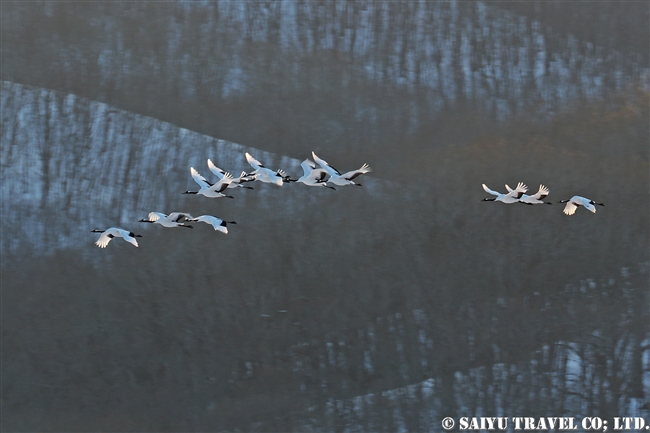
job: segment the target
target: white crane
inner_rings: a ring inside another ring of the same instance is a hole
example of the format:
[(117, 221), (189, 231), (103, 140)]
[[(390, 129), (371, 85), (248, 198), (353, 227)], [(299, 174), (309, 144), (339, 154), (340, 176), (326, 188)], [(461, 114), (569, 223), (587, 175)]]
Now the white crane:
[(245, 154), (247, 161), (255, 170), (248, 176), (254, 175), (256, 180), (267, 183), (273, 183), (279, 186), (282, 186), (284, 182), (288, 182), (293, 181), (289, 177), (284, 171), (280, 170), (274, 171), (264, 167), (264, 165), (254, 158), (247, 152)]
[[(232, 178), (227, 188), (238, 188), (255, 189), (252, 187), (243, 185), (243, 183), (253, 181), (254, 177), (246, 175), (246, 172), (242, 172), (240, 176), (236, 178)], [(228, 173), (218, 167), (216, 167), (212, 161), (208, 158), (207, 162), (209, 169), (221, 180)]]
[(127, 231), (119, 228), (112, 227), (105, 230), (101, 230), (95, 229), (90, 232), (97, 233), (102, 233), (98, 239), (95, 244), (101, 248), (106, 248), (106, 247), (113, 237), (122, 237), (126, 241), (130, 243), (136, 247), (138, 247), (138, 243), (135, 237), (142, 237), (141, 235), (137, 235), (132, 232)]
[[(518, 202), (531, 205), (538, 204), (547, 204), (552, 205), (552, 202), (544, 202), (543, 200), (551, 191), (545, 186), (540, 184), (540, 187), (537, 193), (533, 195), (522, 194)], [(505, 187), (509, 193), (513, 191), (506, 183)]]
[(335, 190), (335, 188), (327, 185), (325, 179), (328, 174), (324, 169), (320, 168), (316, 168), (315, 164), (308, 159), (306, 159), (300, 164), (303, 169), (303, 175), (298, 179), (294, 182), (299, 182), (304, 184), (308, 186), (315, 186), (326, 187)]
[(581, 196), (574, 196), (568, 200), (563, 200), (558, 203), (567, 203), (563, 211), (567, 215), (573, 215), (575, 212), (578, 206), (582, 206), (593, 213), (596, 213), (596, 209), (594, 205), (604, 206), (604, 203), (597, 203), (594, 201)]
[(342, 174), (328, 163), (324, 160), (320, 158), (312, 151), (312, 156), (315, 162), (319, 164), (331, 177), (327, 181), (338, 186), (351, 185), (361, 186), (361, 184), (353, 182), (353, 179), (361, 175), (372, 171), (371, 167), (367, 164), (364, 163), (362, 167), (357, 170), (353, 170)]
[(527, 186), (520, 182), (519, 182), (516, 188), (506, 194), (504, 194), (491, 190), (484, 184), (482, 184), (483, 189), (488, 193), (497, 197), (495, 198), (486, 198), (481, 201), (499, 201), (507, 204), (516, 203), (522, 196), (527, 190)]
[(182, 194), (199, 194), (211, 198), (215, 198), (224, 197), (233, 198), (235, 197), (223, 193), (227, 188), (232, 178), (232, 177), (229, 173), (225, 173), (223, 178), (216, 184), (212, 185), (192, 167), (190, 171), (193, 179), (200, 187), (200, 191), (186, 191)]
[(158, 212), (150, 212), (147, 219), (142, 219), (138, 222), (154, 223), (162, 225), (164, 227), (183, 227), (192, 229), (193, 227), (190, 225), (184, 224), (184, 221), (193, 219), (191, 215), (187, 213), (177, 212), (173, 212), (168, 215)]
[(194, 222), (203, 222), (207, 224), (211, 224), (214, 229), (226, 234), (228, 233), (227, 224), (238, 224), (234, 221), (225, 221), (219, 218), (209, 215), (204, 215), (197, 217), (190, 220)]

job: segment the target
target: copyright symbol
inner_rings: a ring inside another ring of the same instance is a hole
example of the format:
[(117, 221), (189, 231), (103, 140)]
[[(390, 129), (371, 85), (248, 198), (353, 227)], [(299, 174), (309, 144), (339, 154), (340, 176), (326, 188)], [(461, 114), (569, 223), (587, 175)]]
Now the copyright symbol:
[(443, 429), (448, 430), (454, 429), (453, 428), (455, 424), (454, 420), (450, 417), (447, 417), (442, 420), (442, 425)]

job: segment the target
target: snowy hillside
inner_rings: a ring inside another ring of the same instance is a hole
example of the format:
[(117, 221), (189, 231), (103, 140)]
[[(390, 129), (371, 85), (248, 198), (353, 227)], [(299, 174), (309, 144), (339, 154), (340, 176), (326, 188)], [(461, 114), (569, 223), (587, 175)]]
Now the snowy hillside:
[[(530, 360), (514, 362), (501, 358), (501, 344), (492, 345), (492, 364), (476, 366), (464, 371), (456, 371), (448, 376), (415, 381), (402, 368), (398, 371), (410, 385), (342, 399), (331, 398), (321, 406), (312, 406), (304, 417), (302, 431), (323, 431), (323, 427), (308, 418), (320, 415), (326, 420), (328, 428), (343, 424), (351, 431), (440, 431), (440, 419), (451, 414), (448, 407), (454, 407), (458, 416), (519, 416), (523, 413), (533, 415), (532, 410), (554, 416), (572, 416), (578, 420), (591, 415), (596, 407), (626, 416), (642, 417), (647, 411), (644, 395), (650, 392), (650, 334), (626, 320), (633, 316), (640, 289), (636, 283), (648, 275), (648, 263), (640, 263), (637, 269), (622, 268), (619, 276), (599, 281), (587, 279), (576, 285), (567, 285), (564, 291), (555, 295), (539, 294), (527, 299), (524, 303), (541, 305), (550, 316), (568, 316), (578, 318), (604, 300), (614, 298), (626, 305), (620, 317), (612, 318), (618, 331), (613, 335), (606, 329), (593, 329), (584, 339), (540, 344)], [(377, 361), (388, 352), (403, 365), (409, 362), (418, 363), (425, 368), (436, 362), (433, 355), (445, 350), (442, 342), (431, 336), (433, 319), (423, 309), (412, 310), (412, 318), (399, 315), (379, 318), (359, 332), (365, 347), (363, 368), (372, 375)], [(305, 377), (321, 377), (320, 387), (326, 389), (337, 371), (345, 370), (352, 361), (349, 341), (328, 342), (319, 345), (320, 362), (316, 370), (298, 356), (298, 347), (291, 355), (294, 360), (294, 372)], [(474, 334), (470, 331), (465, 337), (470, 343), (466, 357), (475, 361), (478, 355), (474, 346)], [(490, 306), (495, 310), (508, 308), (509, 300), (501, 298)]]
[[(4, 218), (1, 251), (5, 253), (26, 246), (36, 247), (39, 252), (89, 242), (95, 237), (86, 233), (94, 228), (124, 226), (134, 231), (144, 228), (136, 222), (152, 211), (169, 212), (179, 210), (178, 206), (203, 205), (205, 209), (226, 209), (236, 203), (213, 202), (203, 197), (181, 195), (184, 190), (196, 190), (197, 186), (190, 177), (189, 168), (193, 166), (208, 179), (213, 178), (205, 162), (209, 157), (220, 167), (237, 175), (243, 170), (252, 170), (244, 158), (244, 152), (248, 151), (270, 168), (282, 168), (294, 178), (301, 176), (300, 161), (203, 135), (154, 119), (118, 110), (105, 104), (45, 90), (3, 81), (1, 96), (3, 123), (1, 151), (3, 214), (19, 216), (20, 224), (16, 224), (16, 218)], [(239, 190), (233, 192), (238, 202), (250, 199), (261, 201), (282, 197), (282, 206), (289, 206), (305, 194), (303, 185), (284, 185), (290, 192), (277, 191), (277, 186), (255, 182), (255, 191)], [(305, 158), (310, 156), (310, 149), (305, 149)], [(372, 179), (369, 184), (365, 191), (372, 190)]]
[[(545, 118), (578, 99), (604, 97), (634, 84), (649, 88), (647, 54), (634, 52), (627, 44), (616, 45), (599, 34), (603, 24), (591, 23), (593, 39), (584, 40), (568, 31), (561, 32), (549, 25), (484, 2), (397, 2), (353, 1), (319, 2), (289, 0), (274, 2), (209, 1), (151, 3), (131, 7), (83, 4), (73, 12), (53, 2), (34, 7), (13, 5), (4, 11), (3, 25), (10, 37), (3, 51), (5, 77), (18, 81), (79, 94), (161, 118), (161, 111), (176, 121), (183, 116), (182, 109), (175, 113), (173, 105), (204, 108), (181, 123), (201, 125), (194, 130), (214, 129), (208, 116), (225, 102), (260, 94), (272, 98), (276, 89), (288, 95), (309, 89), (317, 94), (322, 89), (344, 101), (350, 115), (380, 125), (382, 110), (373, 99), (354, 90), (354, 82), (365, 80), (423, 96), (390, 107), (404, 113), (417, 129), (417, 119), (433, 116), (463, 100), (475, 108), (502, 118), (530, 113)], [(68, 22), (83, 17), (86, 26), (73, 27)]]
[[(463, 5), (459, 2), (413, 2), (407, 6), (383, 2), (333, 2), (327, 5), (314, 2), (283, 1), (271, 4), (248, 5), (241, 2), (182, 3), (189, 9), (202, 10), (210, 17), (201, 30), (207, 31), (223, 22), (256, 42), (277, 42), (285, 50), (305, 55), (320, 50), (339, 50), (362, 64), (362, 69), (373, 79), (411, 86), (420, 85), (433, 89), (441, 98), (440, 102), (462, 98), (481, 100), (486, 104), (503, 110), (503, 114), (511, 114), (523, 107), (515, 105), (509, 108), (507, 101), (543, 100), (549, 108), (581, 96), (601, 96), (611, 79), (614, 88), (621, 88), (632, 75), (647, 76), (648, 70), (619, 54), (605, 56), (605, 49), (579, 40), (571, 36), (565, 39), (552, 29), (484, 2)], [(238, 90), (235, 81), (230, 81), (230, 86), (223, 89), (225, 93)], [(245, 83), (246, 77), (239, 76), (236, 82)], [(176, 40), (182, 35), (173, 33)]]

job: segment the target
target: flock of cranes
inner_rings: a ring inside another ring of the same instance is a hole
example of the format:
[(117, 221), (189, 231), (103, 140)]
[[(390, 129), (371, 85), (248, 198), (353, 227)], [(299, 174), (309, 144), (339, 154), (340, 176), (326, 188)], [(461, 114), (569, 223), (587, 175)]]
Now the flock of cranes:
[[(342, 173), (312, 152), (313, 161), (306, 159), (301, 163), (303, 174), (299, 179), (293, 179), (281, 169), (275, 171), (265, 167), (262, 163), (249, 154), (245, 153), (246, 160), (254, 170), (250, 173), (242, 172), (238, 178), (218, 167), (209, 159), (207, 161), (209, 170), (219, 179), (216, 183), (211, 183), (194, 168), (190, 166), (190, 174), (199, 187), (198, 191), (187, 190), (182, 194), (196, 194), (211, 198), (235, 198), (226, 193), (226, 189), (239, 188), (254, 189), (245, 183), (257, 181), (281, 186), (285, 183), (297, 182), (309, 186), (336, 189), (328, 183), (340, 186), (351, 185), (362, 186), (354, 181), (358, 176), (371, 172), (371, 167), (364, 163), (359, 169)], [(202, 215), (197, 217), (181, 212), (173, 212), (168, 215), (160, 212), (150, 212), (147, 218), (138, 221), (142, 222), (156, 224), (169, 228), (175, 227), (194, 228), (187, 222), (202, 222), (211, 225), (215, 230), (228, 234), (228, 224), (236, 224), (236, 221), (226, 221), (211, 215)], [(540, 185), (538, 192), (533, 195), (527, 195), (528, 187), (520, 181), (514, 190), (505, 184), (507, 193), (499, 193), (482, 184), (483, 189), (495, 197), (482, 199), (482, 201), (498, 201), (506, 204), (521, 203), (532, 205), (553, 203), (543, 201), (551, 192), (545, 185)], [(105, 230), (93, 230), (94, 233), (102, 233), (96, 243), (99, 248), (105, 248), (113, 237), (120, 237), (138, 248), (136, 237), (143, 237), (123, 229), (112, 227)], [(558, 203), (566, 203), (563, 212), (567, 215), (573, 215), (578, 207), (582, 206), (593, 213), (596, 213), (595, 205), (604, 206), (603, 202), (599, 203), (581, 196), (574, 196)]]
[[(254, 189), (245, 183), (256, 181), (275, 184), (281, 186), (285, 183), (294, 182), (316, 187), (324, 187), (335, 190), (335, 188), (326, 184), (329, 182), (338, 186), (353, 185), (362, 186), (354, 181), (358, 176), (371, 172), (371, 167), (365, 164), (357, 170), (341, 173), (324, 160), (312, 152), (315, 163), (306, 158), (301, 164), (303, 175), (297, 179), (292, 179), (287, 173), (280, 169), (276, 171), (267, 168), (248, 153), (245, 153), (246, 160), (254, 170), (249, 173), (243, 172), (236, 178), (229, 173), (216, 166), (210, 159), (207, 160), (208, 168), (219, 180), (215, 183), (211, 183), (197, 171), (194, 167), (190, 167), (190, 174), (199, 187), (198, 191), (187, 190), (182, 194), (196, 194), (211, 198), (235, 198), (226, 193), (226, 189), (239, 188)], [(150, 212), (147, 218), (142, 218), (139, 222), (158, 224), (164, 227), (171, 228), (175, 227), (194, 228), (187, 222), (201, 222), (212, 225), (213, 230), (228, 234), (227, 224), (236, 224), (236, 221), (226, 221), (211, 215), (203, 215), (196, 217), (184, 212), (173, 212), (168, 215), (160, 212)], [(113, 238), (120, 237), (138, 248), (138, 243), (135, 238), (142, 236), (120, 228), (112, 227), (105, 230), (92, 229), (92, 233), (102, 233), (95, 244), (104, 249)], [(318, 169), (316, 163), (321, 166)]]
[[(495, 198), (485, 198), (481, 201), (499, 201), (507, 204), (518, 203), (522, 203), (530, 205), (541, 204), (553, 204), (550, 202), (544, 202), (543, 199), (547, 197), (550, 191), (546, 186), (541, 185), (537, 193), (533, 195), (529, 195), (525, 194), (528, 190), (527, 186), (520, 181), (514, 190), (506, 184), (505, 187), (508, 192), (504, 194), (491, 190), (484, 184), (481, 185), (486, 192), (495, 196)], [(569, 199), (560, 201), (559, 203), (566, 203), (565, 207), (563, 211), (566, 215), (573, 215), (578, 207), (582, 206), (593, 213), (596, 213), (595, 205), (604, 206), (604, 203), (599, 203), (581, 196), (576, 195)]]

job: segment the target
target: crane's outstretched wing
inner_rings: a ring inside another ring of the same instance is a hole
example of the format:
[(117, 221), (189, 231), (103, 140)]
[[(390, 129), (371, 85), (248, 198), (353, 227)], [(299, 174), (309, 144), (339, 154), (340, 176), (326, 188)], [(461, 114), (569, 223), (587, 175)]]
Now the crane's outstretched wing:
[(341, 176), (341, 173), (324, 160), (320, 158), (312, 151), (312, 156), (315, 162), (318, 164), (330, 174), (330, 176)]

